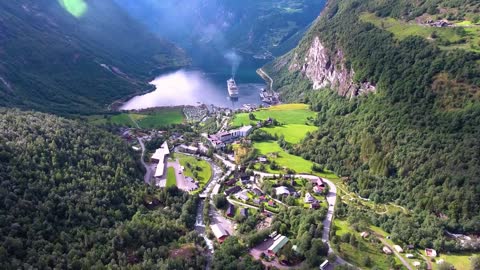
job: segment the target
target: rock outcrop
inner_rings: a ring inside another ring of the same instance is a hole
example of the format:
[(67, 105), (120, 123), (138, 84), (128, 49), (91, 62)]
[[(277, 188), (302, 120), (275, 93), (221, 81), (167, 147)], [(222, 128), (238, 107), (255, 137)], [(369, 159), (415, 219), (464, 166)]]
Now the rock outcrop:
[(330, 52), (322, 43), (319, 37), (316, 36), (304, 59), (297, 55), (294, 56), (289, 68), (290, 72), (299, 71), (313, 83), (313, 89), (319, 89), (329, 87), (337, 91), (340, 95), (351, 98), (359, 95), (377, 91), (375, 85), (369, 82), (358, 83), (354, 81), (354, 77), (355, 73), (353, 69), (346, 66), (343, 52), (339, 49), (335, 52)]

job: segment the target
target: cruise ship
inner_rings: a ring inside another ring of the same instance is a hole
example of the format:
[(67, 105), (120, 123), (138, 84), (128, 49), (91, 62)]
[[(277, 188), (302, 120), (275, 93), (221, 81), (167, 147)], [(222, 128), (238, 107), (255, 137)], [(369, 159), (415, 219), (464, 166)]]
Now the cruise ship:
[(234, 98), (235, 99), (239, 97), (239, 91), (235, 81), (233, 78), (232, 78), (227, 81), (227, 85), (228, 93), (230, 98)]

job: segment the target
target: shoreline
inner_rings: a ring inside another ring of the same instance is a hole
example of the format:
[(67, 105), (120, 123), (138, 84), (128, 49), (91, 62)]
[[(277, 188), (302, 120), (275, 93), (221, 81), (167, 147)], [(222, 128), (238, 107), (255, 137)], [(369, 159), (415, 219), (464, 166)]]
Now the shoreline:
[[(240, 109), (231, 108), (227, 106), (222, 106), (200, 102), (195, 105), (190, 104), (172, 105), (161, 105), (153, 107), (148, 108), (136, 109), (122, 110), (121, 107), (134, 97), (145, 95), (153, 92), (157, 90), (156, 85), (150, 83), (160, 76), (166, 75), (170, 72), (175, 72), (183, 69), (187, 67), (180, 67), (182, 68), (171, 69), (164, 73), (162, 73), (155, 77), (148, 83), (149, 87), (145, 90), (136, 92), (115, 101), (109, 105), (108, 105), (106, 113), (136, 112), (146, 112), (160, 109), (165, 108), (186, 107), (190, 106), (194, 107), (203, 106), (213, 106), (216, 108), (234, 110)], [(267, 78), (269, 78), (268, 74), (263, 75), (258, 71), (262, 69), (260, 68), (256, 70), (256, 75), (263, 80), (267, 89), (273, 85), (273, 79), (270, 83)], [(260, 101), (254, 104), (256, 106), (262, 106), (266, 104), (260, 100)], [(244, 102), (246, 103), (239, 103), (240, 107), (244, 107), (246, 105), (251, 105), (252, 103)], [(248, 84), (258, 84), (256, 83), (245, 83)], [(199, 69), (200, 72), (204, 72), (203, 70)]]
[[(120, 107), (126, 103), (128, 101), (133, 98), (137, 96), (143, 95), (154, 92), (156, 88), (154, 84), (150, 83), (160, 76), (173, 72), (186, 68), (188, 68), (188, 66), (182, 66), (180, 67), (151, 70), (153, 71), (151, 73), (158, 71), (158, 74), (148, 79), (148, 82), (141, 82), (147, 84), (147, 89), (143, 90), (136, 91), (136, 92), (116, 100), (111, 103), (107, 106), (107, 112), (121, 112)], [(161, 106), (164, 107), (171, 107), (169, 106)], [(126, 110), (129, 111), (131, 110)]]

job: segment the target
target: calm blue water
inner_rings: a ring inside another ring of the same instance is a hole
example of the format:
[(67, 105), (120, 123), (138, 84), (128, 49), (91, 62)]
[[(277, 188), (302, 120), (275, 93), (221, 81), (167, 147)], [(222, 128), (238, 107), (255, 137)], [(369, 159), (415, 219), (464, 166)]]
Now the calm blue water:
[(219, 106), (233, 108), (239, 108), (244, 104), (261, 104), (259, 93), (261, 89), (265, 87), (265, 83), (256, 73), (256, 69), (262, 66), (266, 62), (253, 59), (249, 61), (243, 60), (240, 65), (235, 77), (240, 93), (238, 101), (232, 102), (228, 97), (226, 82), (231, 76), (232, 68), (228, 63), (219, 61), (218, 66), (214, 67), (210, 64), (208, 68), (198, 68), (184, 69), (161, 75), (150, 83), (156, 86), (156, 90), (147, 94), (134, 97), (125, 103), (121, 108), (126, 110), (139, 109), (164, 106), (195, 105), (199, 103), (212, 104)]

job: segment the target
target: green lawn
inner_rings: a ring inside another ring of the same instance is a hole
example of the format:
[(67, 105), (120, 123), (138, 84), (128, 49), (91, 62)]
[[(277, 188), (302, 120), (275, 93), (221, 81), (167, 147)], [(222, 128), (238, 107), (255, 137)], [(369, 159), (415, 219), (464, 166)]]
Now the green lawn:
[(235, 115), (232, 124), (233, 127), (238, 127), (244, 125), (255, 124), (259, 120), (265, 120), (269, 118), (273, 118), (282, 124), (295, 124), (304, 125), (309, 122), (308, 117), (315, 117), (316, 113), (310, 110), (308, 105), (304, 104), (282, 104), (253, 112), (257, 120), (250, 121), (248, 113), (242, 113)]
[(167, 170), (167, 178), (166, 187), (176, 186), (176, 177), (174, 168), (170, 167), (168, 167)]
[[(314, 163), (310, 161), (304, 159), (298, 156), (292, 155), (283, 150), (276, 142), (272, 141), (266, 142), (258, 142), (253, 144), (253, 147), (258, 150), (259, 154), (268, 156), (270, 160), (274, 160), (281, 167), (286, 167), (295, 170), (296, 173), (306, 173), (311, 174), (312, 172), (311, 168)], [(326, 178), (330, 179), (334, 179), (338, 178), (334, 173), (330, 172), (326, 172), (324, 173), (313, 173), (316, 175)], [(275, 171), (270, 169), (268, 165), (266, 165), (266, 171), (270, 173), (282, 173), (282, 171)], [(278, 157), (274, 158), (268, 155), (272, 153), (277, 153)]]
[(182, 108), (178, 107), (173, 108), (167, 108), (156, 111), (148, 114), (144, 117), (139, 120), (135, 119), (142, 128), (149, 128), (162, 127), (173, 124), (180, 124), (184, 122), (185, 117), (183, 113)]
[[(470, 270), (470, 262), (469, 258), (473, 256), (480, 256), (480, 252), (476, 252), (478, 253), (466, 253), (444, 254), (439, 254), (441, 255), (436, 258), (437, 261), (441, 259), (451, 264), (456, 267), (454, 268), (457, 270)], [(434, 269), (438, 269), (438, 265), (434, 263), (432, 264)]]
[(310, 110), (308, 105), (304, 104), (284, 104), (280, 105), (274, 106), (268, 108), (259, 110), (254, 112), (256, 120), (250, 120), (248, 113), (236, 114), (231, 124), (233, 127), (237, 127), (250, 124), (255, 125), (257, 121), (272, 118), (276, 119), (281, 125), (279, 126), (261, 128), (265, 131), (278, 136), (283, 135), (286, 141), (293, 144), (298, 143), (304, 138), (307, 133), (317, 130), (317, 127), (313, 126), (310, 119), (316, 118), (316, 113)]
[(392, 33), (400, 40), (404, 39), (409, 36), (415, 35), (430, 39), (434, 31), (437, 35), (437, 39), (440, 39), (454, 43), (458, 42), (463, 38), (465, 38), (466, 42), (461, 44), (454, 44), (447, 46), (442, 46), (443, 49), (453, 49), (457, 48), (475, 51), (480, 51), (479, 41), (480, 43), (480, 27), (473, 25), (467, 21), (456, 23), (457, 27), (462, 27), (466, 31), (466, 35), (462, 37), (456, 30), (455, 27), (447, 27), (441, 28), (426, 26), (413, 22), (406, 22), (392, 18), (381, 18), (372, 13), (362, 13), (360, 17), (362, 21), (371, 23), (380, 28), (388, 31)]
[(315, 126), (314, 126), (294, 124), (288, 124), (280, 126), (260, 128), (263, 130), (271, 134), (277, 135), (278, 136), (283, 135), (286, 141), (293, 144), (299, 143), (305, 137), (308, 132), (312, 132), (317, 130), (319, 128)]
[[(209, 163), (202, 159), (198, 160), (195, 157), (187, 155), (176, 153), (175, 154), (175, 158), (177, 158), (182, 166), (184, 166), (185, 170), (184, 171), (184, 175), (187, 176), (194, 178), (195, 180), (199, 181), (200, 185), (200, 189), (201, 188), (209, 181), (212, 176), (212, 169)], [(193, 171), (189, 168), (187, 167), (187, 163), (188, 163), (193, 167), (191, 168), (197, 167), (197, 166), (201, 168), (201, 170), (197, 171), (198, 175), (199, 176), (195, 179)]]
[(133, 128), (137, 127), (136, 123), (142, 128), (161, 128), (173, 124), (180, 124), (184, 122), (185, 118), (181, 107), (175, 107), (171, 108), (164, 108), (156, 109), (152, 111), (139, 113), (124, 113), (113, 115), (109, 115), (105, 116), (101, 115), (97, 115), (88, 117), (89, 121), (94, 124), (103, 125), (109, 123)]

